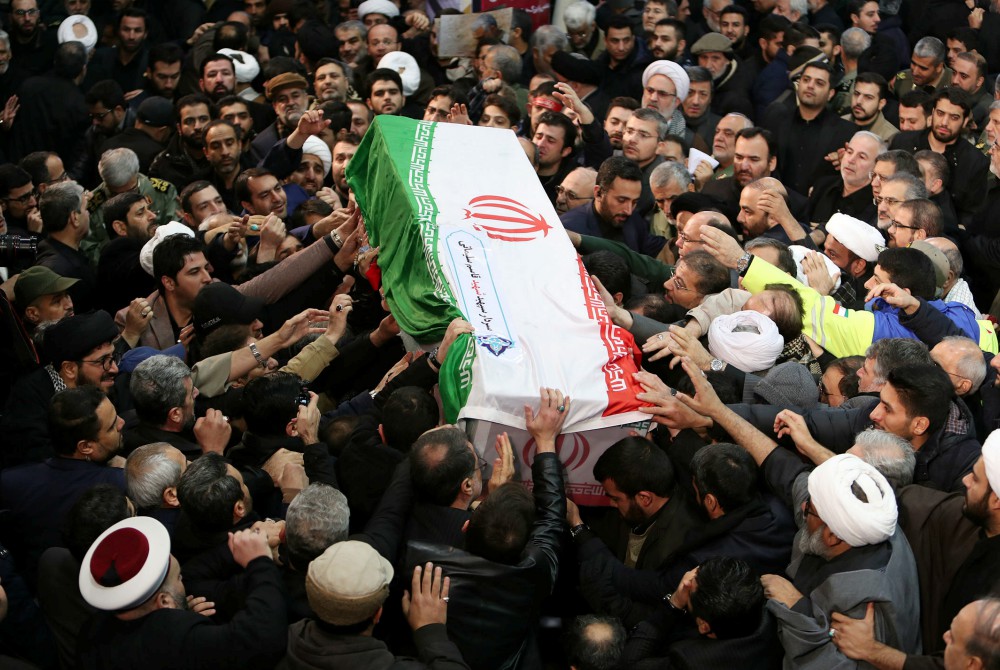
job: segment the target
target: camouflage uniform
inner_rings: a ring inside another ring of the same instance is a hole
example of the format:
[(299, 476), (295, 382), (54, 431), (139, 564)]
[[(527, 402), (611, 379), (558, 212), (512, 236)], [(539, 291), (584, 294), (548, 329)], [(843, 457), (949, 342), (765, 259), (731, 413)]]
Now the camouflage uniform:
[[(907, 69), (897, 73), (891, 84), (893, 93), (897, 99), (898, 99), (915, 88), (911, 69)], [(952, 71), (947, 67), (944, 68), (937, 84), (932, 84), (921, 87), (927, 92), (932, 94), (936, 91), (951, 85), (952, 77)]]

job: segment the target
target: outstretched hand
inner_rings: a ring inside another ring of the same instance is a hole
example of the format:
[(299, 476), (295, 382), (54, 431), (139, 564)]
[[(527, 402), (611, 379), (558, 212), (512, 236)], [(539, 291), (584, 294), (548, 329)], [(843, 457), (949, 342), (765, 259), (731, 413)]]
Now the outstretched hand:
[(540, 391), (540, 408), (536, 414), (528, 404), (524, 406), (526, 426), (529, 433), (535, 440), (537, 448), (537, 453), (549, 452), (554, 453), (556, 439), (560, 433), (570, 410), (570, 398), (557, 389), (542, 387)]

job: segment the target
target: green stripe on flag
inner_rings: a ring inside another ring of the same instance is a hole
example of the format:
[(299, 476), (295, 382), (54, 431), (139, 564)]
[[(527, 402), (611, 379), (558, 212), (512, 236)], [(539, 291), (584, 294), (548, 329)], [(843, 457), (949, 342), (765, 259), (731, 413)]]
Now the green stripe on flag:
[(435, 125), (401, 117), (378, 115), (347, 168), (347, 180), (361, 208), (372, 245), (380, 247), (378, 264), (382, 270), (386, 298), (401, 328), (419, 341), (427, 343), (441, 340), (450, 321), (463, 316), (456, 306), (455, 298), (446, 281), (438, 256), (437, 204), (426, 186)]
[(446, 423), (453, 423), (457, 420), (459, 412), (466, 404), (471, 390), (472, 382), (472, 368), (476, 355), (476, 342), (473, 336), (466, 334), (461, 334), (449, 349), (447, 359), (443, 361), (439, 374), (439, 391)]

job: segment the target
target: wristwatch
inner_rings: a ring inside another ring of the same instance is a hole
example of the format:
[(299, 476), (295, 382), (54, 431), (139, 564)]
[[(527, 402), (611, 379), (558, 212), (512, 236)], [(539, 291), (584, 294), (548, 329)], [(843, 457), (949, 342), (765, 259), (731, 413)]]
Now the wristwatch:
[(750, 252), (746, 252), (738, 259), (736, 268), (738, 272), (741, 276), (745, 274), (753, 258), (753, 256)]
[(261, 368), (265, 368), (267, 365), (267, 360), (263, 358), (258, 349), (255, 343), (250, 343), (249, 348), (251, 352), (258, 364)]
[(575, 539), (580, 533), (589, 528), (585, 523), (582, 523), (572, 527), (569, 531), (572, 539)]
[(710, 366), (711, 371), (716, 372), (721, 372), (725, 370), (727, 364), (723, 361), (717, 358), (713, 358), (711, 361)]

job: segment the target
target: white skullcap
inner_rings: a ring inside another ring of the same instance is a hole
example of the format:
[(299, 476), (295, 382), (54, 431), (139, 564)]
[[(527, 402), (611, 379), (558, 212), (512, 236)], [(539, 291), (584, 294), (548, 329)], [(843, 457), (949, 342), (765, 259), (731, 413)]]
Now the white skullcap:
[(144, 271), (151, 276), (154, 276), (153, 267), (153, 254), (155, 249), (163, 240), (172, 235), (183, 234), (191, 237), (195, 236), (194, 232), (185, 224), (176, 221), (172, 221), (167, 224), (158, 227), (151, 239), (146, 242), (140, 252), (140, 264)]
[(982, 455), (986, 472), (986, 476), (991, 488), (1000, 497), (1000, 430), (994, 430), (987, 438), (982, 448)]
[(332, 161), (332, 156), (329, 147), (326, 143), (315, 136), (308, 136), (305, 141), (302, 148), (303, 154), (307, 154), (316, 156), (321, 160), (324, 170), (324, 179), (330, 172)]
[(676, 91), (678, 106), (685, 100), (688, 94), (690, 86), (690, 80), (685, 70), (678, 64), (672, 61), (666, 60), (657, 60), (650, 64), (643, 73), (642, 78), (642, 84), (644, 88), (650, 79), (655, 75), (663, 75), (671, 79), (674, 84)]
[(256, 78), (260, 71), (259, 63), (255, 57), (245, 52), (226, 48), (218, 49), (218, 53), (225, 55), (232, 59), (237, 83), (247, 83), (251, 82)]
[[(887, 540), (894, 532), (897, 520), (897, 505), (894, 492), (885, 477), (872, 466), (856, 456), (849, 454), (840, 454), (829, 459), (814, 469), (808, 477), (808, 491), (819, 517), (837, 537), (854, 547), (876, 544)], [(862, 502), (851, 489), (856, 484), (866, 496), (868, 502)]]
[(826, 224), (827, 233), (832, 236), (841, 244), (859, 257), (869, 262), (877, 261), (878, 255), (885, 246), (885, 241), (880, 232), (873, 226), (853, 217), (840, 213), (835, 213)]
[[(795, 261), (796, 267), (796, 278), (802, 283), (809, 287), (809, 281), (807, 276), (803, 270), (802, 262), (810, 252), (816, 251), (800, 245), (790, 245), (789, 249)], [(841, 270), (824, 254), (820, 252), (816, 252), (821, 256), (826, 265), (829, 275), (835, 280), (834, 291), (840, 287), (841, 283)]]
[(729, 315), (718, 316), (711, 323), (708, 334), (709, 350), (713, 356), (745, 372), (755, 372), (771, 368), (784, 346), (784, 341), (775, 323), (767, 316), (755, 311), (742, 311)]
[(413, 56), (403, 51), (396, 51), (385, 54), (379, 62), (377, 68), (387, 68), (397, 72), (402, 80), (402, 92), (405, 97), (411, 97), (417, 90), (420, 83), (420, 70), (418, 65)]
[(394, 3), (389, 0), (366, 0), (358, 6), (358, 16), (361, 21), (366, 15), (374, 13), (383, 15), (389, 18), (394, 18), (400, 14), (399, 9)]
[(72, 41), (76, 41), (81, 42), (88, 52), (94, 49), (98, 40), (98, 33), (95, 25), (91, 19), (84, 15), (74, 15), (68, 17), (61, 22), (57, 31), (57, 35), (58, 43), (61, 44)]

